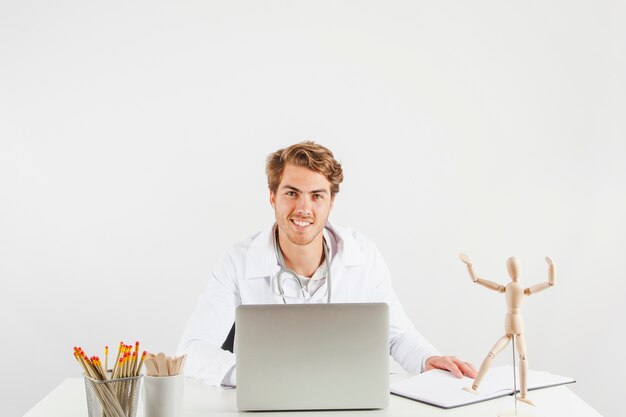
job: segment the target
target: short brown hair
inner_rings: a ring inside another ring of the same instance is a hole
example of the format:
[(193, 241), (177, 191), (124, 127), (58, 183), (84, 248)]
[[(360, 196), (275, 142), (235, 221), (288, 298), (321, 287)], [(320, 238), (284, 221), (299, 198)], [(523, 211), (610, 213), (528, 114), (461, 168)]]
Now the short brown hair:
[(267, 157), (266, 168), (266, 173), (268, 180), (268, 187), (274, 194), (277, 190), (281, 180), (285, 165), (289, 163), (294, 165), (307, 168), (313, 171), (324, 175), (331, 184), (331, 197), (339, 192), (339, 185), (343, 180), (343, 172), (340, 164), (334, 157), (332, 152), (327, 148), (312, 141), (305, 141), (274, 152)]

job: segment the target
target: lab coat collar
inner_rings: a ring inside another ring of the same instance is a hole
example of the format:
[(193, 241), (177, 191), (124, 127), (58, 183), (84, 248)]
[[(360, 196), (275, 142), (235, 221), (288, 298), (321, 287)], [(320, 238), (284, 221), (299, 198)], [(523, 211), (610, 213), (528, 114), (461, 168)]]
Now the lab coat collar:
[[(280, 268), (274, 249), (273, 240), (273, 233), (275, 225), (272, 226), (261, 232), (255, 236), (250, 244), (246, 258), (245, 279), (263, 278), (272, 276), (278, 272)], [(359, 246), (351, 233), (345, 229), (333, 226), (327, 222), (324, 232), (331, 240), (331, 252), (333, 253), (331, 263), (331, 268), (336, 262), (340, 262), (347, 266), (360, 265), (363, 261)]]

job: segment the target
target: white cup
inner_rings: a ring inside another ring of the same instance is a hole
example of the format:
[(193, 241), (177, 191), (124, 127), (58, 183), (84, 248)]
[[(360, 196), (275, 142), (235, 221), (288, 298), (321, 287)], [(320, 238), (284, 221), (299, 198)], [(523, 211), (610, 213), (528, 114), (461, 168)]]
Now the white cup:
[(184, 376), (180, 374), (173, 376), (144, 376), (144, 417), (183, 417)]

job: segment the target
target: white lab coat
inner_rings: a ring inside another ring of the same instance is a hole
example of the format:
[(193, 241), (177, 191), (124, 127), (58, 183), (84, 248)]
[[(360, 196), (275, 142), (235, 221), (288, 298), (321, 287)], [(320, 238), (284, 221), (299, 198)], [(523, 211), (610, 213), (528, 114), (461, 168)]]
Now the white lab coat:
[[(277, 261), (273, 244), (272, 227), (231, 248), (221, 260), (211, 275), (205, 292), (201, 295), (191, 316), (178, 346), (178, 354), (187, 354), (185, 374), (205, 381), (219, 387), (225, 376), (235, 364), (235, 355), (221, 348), (234, 322), (236, 305), (245, 304), (282, 304), (284, 300), (271, 289), (280, 268)], [(390, 321), (389, 335), (391, 356), (409, 373), (422, 372), (426, 359), (439, 353), (415, 328), (407, 316), (391, 286), (390, 272), (374, 242), (350, 228), (334, 227), (327, 223), (324, 233), (331, 243), (331, 302), (341, 303), (360, 302), (385, 302), (389, 305)], [(326, 303), (325, 283), (313, 296), (309, 302)], [(287, 302), (298, 302), (289, 298)]]

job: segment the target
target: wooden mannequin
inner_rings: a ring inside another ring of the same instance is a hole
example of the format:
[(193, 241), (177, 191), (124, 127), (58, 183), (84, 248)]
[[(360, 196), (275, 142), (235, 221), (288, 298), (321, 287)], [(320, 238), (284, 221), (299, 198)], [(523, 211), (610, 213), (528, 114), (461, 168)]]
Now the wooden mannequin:
[(507, 259), (507, 267), (511, 282), (505, 286), (477, 277), (468, 256), (464, 254), (459, 254), (461, 261), (465, 263), (472, 281), (494, 291), (504, 293), (508, 309), (505, 321), (505, 335), (499, 339), (485, 358), (471, 387), (463, 388), (469, 392), (476, 393), (481, 382), (488, 370), (494, 357), (507, 346), (514, 334), (519, 355), (520, 383), (520, 393), (519, 400), (529, 404), (534, 405), (527, 397), (527, 377), (528, 365), (526, 357), (526, 345), (524, 335), (524, 323), (521, 313), (521, 309), (524, 295), (528, 296), (544, 290), (554, 285), (555, 281), (555, 267), (551, 258), (547, 257), (545, 259), (548, 264), (548, 281), (524, 289), (518, 281), (519, 277), (520, 263), (514, 256)]

